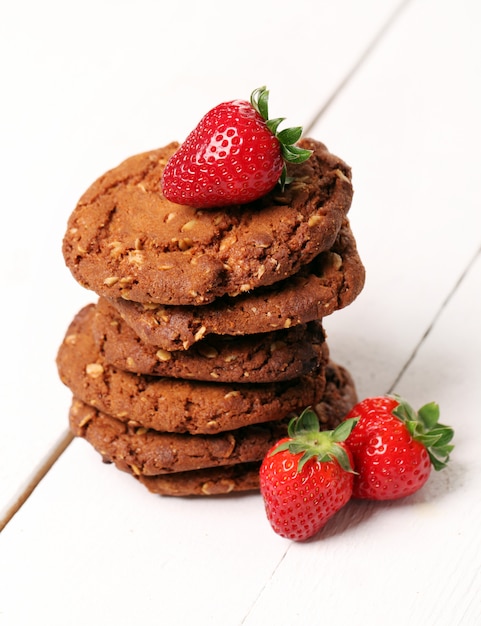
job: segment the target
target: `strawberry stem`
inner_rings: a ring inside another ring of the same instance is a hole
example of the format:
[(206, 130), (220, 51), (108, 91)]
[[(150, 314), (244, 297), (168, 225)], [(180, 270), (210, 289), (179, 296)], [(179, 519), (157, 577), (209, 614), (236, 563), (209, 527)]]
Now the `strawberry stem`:
[[(280, 144), (281, 152), (284, 162), (295, 163), (301, 163), (307, 160), (312, 154), (312, 150), (304, 149), (295, 145), (301, 137), (302, 133), (302, 127), (291, 127), (278, 132), (278, 127), (286, 118), (277, 118), (269, 119), (268, 109), (269, 91), (264, 86), (254, 90), (251, 95), (250, 101), (252, 106), (261, 116), (265, 121), (267, 127), (278, 140)], [(282, 191), (291, 180), (287, 176), (285, 164), (279, 180)]]
[(358, 421), (358, 418), (353, 418), (343, 421), (333, 430), (321, 431), (318, 416), (309, 406), (298, 416), (292, 418), (288, 426), (288, 435), (289, 439), (281, 443), (270, 452), (271, 456), (287, 449), (291, 454), (298, 454), (303, 453), (298, 462), (297, 472), (300, 472), (307, 461), (314, 458), (320, 462), (328, 462), (335, 459), (344, 471), (354, 473), (349, 457), (344, 447), (340, 444), (345, 441)]

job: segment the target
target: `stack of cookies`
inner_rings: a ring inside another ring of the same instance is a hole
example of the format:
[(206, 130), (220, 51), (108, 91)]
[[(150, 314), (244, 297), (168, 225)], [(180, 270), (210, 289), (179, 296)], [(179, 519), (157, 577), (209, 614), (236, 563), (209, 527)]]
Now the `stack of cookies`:
[(109, 462), (130, 473), (152, 492), (167, 495), (208, 495), (258, 489), (258, 468), (267, 450), (284, 434), (290, 417), (308, 406), (314, 407), (324, 428), (334, 428), (356, 401), (355, 387), (347, 370), (331, 361), (321, 320), (352, 302), (364, 286), (364, 271), (347, 217), (352, 198), (350, 168), (318, 142), (306, 139), (300, 143), (314, 152), (304, 164), (288, 164), (289, 185), (281, 192), (278, 188), (251, 204), (204, 210), (171, 203), (163, 197), (160, 184), (164, 166), (178, 144), (131, 157), (96, 181), (82, 197), (69, 220), (63, 246), (64, 258), (77, 282), (99, 295), (97, 301), (81, 310), (70, 325), (57, 356), (59, 375), (74, 395), (69, 418), (72, 431), (89, 442)]

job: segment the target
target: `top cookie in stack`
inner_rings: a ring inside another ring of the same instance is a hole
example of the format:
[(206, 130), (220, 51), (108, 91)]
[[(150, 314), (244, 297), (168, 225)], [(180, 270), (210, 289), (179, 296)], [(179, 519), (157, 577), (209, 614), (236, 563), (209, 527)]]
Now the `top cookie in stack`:
[[(167, 163), (180, 147), (176, 143), (129, 158), (97, 180), (82, 197), (70, 218), (63, 244), (64, 259), (77, 281), (100, 296), (96, 305), (81, 311), (69, 327), (57, 359), (60, 377), (73, 392), (72, 430), (92, 443), (104, 459), (131, 473), (158, 494), (207, 494), (257, 488), (256, 470), (274, 437), (283, 434), (288, 417), (309, 405), (316, 406), (325, 428), (336, 426), (357, 398), (349, 373), (330, 361), (321, 319), (352, 302), (363, 287), (364, 271), (347, 218), (352, 198), (351, 169), (319, 142), (304, 138), (297, 145), (312, 152), (307, 161), (287, 164), (288, 183), (282, 191), (278, 186), (254, 201), (220, 208), (196, 208), (169, 201), (162, 192), (161, 180)], [(227, 446), (214, 445), (219, 436), (232, 443)], [(211, 450), (203, 456), (194, 451), (201, 446)], [(272, 434), (258, 438), (260, 426)], [(175, 464), (167, 461), (175, 444)]]
[(179, 146), (174, 143), (162, 149), (147, 152), (130, 158), (95, 182), (82, 197), (70, 218), (63, 246), (66, 263), (79, 283), (103, 296), (150, 304), (179, 305), (205, 305), (223, 296), (234, 297), (261, 287), (268, 286), (294, 275), (321, 253), (332, 248), (351, 204), (352, 192), (350, 169), (341, 160), (329, 153), (322, 143), (303, 139), (302, 146), (313, 150), (312, 156), (304, 163), (290, 166), (289, 173), (292, 181), (282, 193), (276, 189), (253, 203), (220, 209), (203, 210), (171, 203), (161, 194), (161, 179), (165, 165)]

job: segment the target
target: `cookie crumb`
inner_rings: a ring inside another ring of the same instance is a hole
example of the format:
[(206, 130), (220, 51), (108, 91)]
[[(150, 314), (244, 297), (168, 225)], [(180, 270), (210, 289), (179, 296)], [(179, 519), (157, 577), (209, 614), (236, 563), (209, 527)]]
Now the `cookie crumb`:
[(102, 365), (98, 363), (89, 363), (88, 365), (87, 363), (85, 370), (87, 375), (91, 378), (95, 379), (100, 377), (104, 373), (104, 369)]

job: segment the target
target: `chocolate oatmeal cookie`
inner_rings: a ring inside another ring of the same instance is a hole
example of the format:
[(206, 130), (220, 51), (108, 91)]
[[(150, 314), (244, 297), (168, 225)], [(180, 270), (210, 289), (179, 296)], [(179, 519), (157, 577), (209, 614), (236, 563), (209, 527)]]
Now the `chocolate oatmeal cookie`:
[(262, 286), (271, 285), (294, 274), (322, 252), (331, 248), (351, 204), (352, 192), (350, 168), (340, 159), (330, 153), (322, 143), (306, 138), (301, 145), (314, 151), (304, 164), (288, 164), (288, 175), (293, 180), (282, 193), (278, 188), (254, 203), (222, 209), (200, 210), (171, 203), (162, 196), (160, 181), (165, 164), (179, 145), (174, 143), (162, 148), (131, 157), (99, 178), (80, 199), (69, 220), (63, 243), (64, 258), (73, 275), (80, 284), (106, 297), (169, 305), (204, 305), (224, 295), (236, 296)]
[(141, 475), (136, 477), (151, 493), (167, 496), (216, 496), (232, 493), (259, 491), (259, 474), (260, 462), (254, 463), (246, 463), (230, 466), (224, 466), (204, 469), (196, 471), (191, 471), (153, 476), (145, 476)]
[(167, 306), (150, 303), (141, 304), (119, 298), (108, 299), (127, 323), (143, 341), (167, 350), (187, 349), (210, 334), (242, 335), (267, 332), (321, 319), (352, 303), (362, 290), (364, 284), (365, 272), (357, 250), (356, 243), (348, 222), (345, 220), (330, 251), (323, 252), (295, 275), (270, 287), (260, 288), (233, 298), (226, 296), (204, 306)]
[[(152, 476), (160, 474), (183, 472), (213, 467), (260, 461), (276, 441), (287, 434), (287, 425), (290, 418), (241, 428), (216, 435), (198, 435), (165, 433), (139, 426), (134, 423), (118, 420), (74, 397), (70, 411), (70, 428), (75, 435), (84, 438), (101, 454), (104, 461), (115, 463), (118, 469), (137, 475)], [(321, 401), (315, 408), (319, 416), (323, 430), (334, 429), (357, 401), (354, 384), (347, 371), (332, 362), (327, 367), (327, 385)]]
[(89, 305), (80, 311), (69, 327), (57, 355), (58, 372), (62, 381), (79, 399), (96, 408), (123, 421), (133, 421), (142, 427), (168, 432), (189, 432), (193, 434), (213, 434), (242, 427), (247, 425), (281, 419), (307, 405), (315, 405), (321, 400), (325, 386), (325, 362), (309, 374), (296, 379), (279, 383), (251, 384), (201, 382), (136, 374), (120, 370), (108, 364), (96, 345), (92, 332), (95, 305)]
[(197, 343), (188, 350), (170, 351), (143, 342), (122, 318), (116, 309), (101, 297), (96, 307), (93, 323), (93, 334), (99, 349), (109, 364), (126, 371), (185, 379), (224, 382), (257, 383), (276, 382), (297, 378), (317, 368), (325, 357), (323, 347), (325, 338), (321, 322), (313, 322), (288, 329), (238, 337), (226, 335), (210, 335)]

